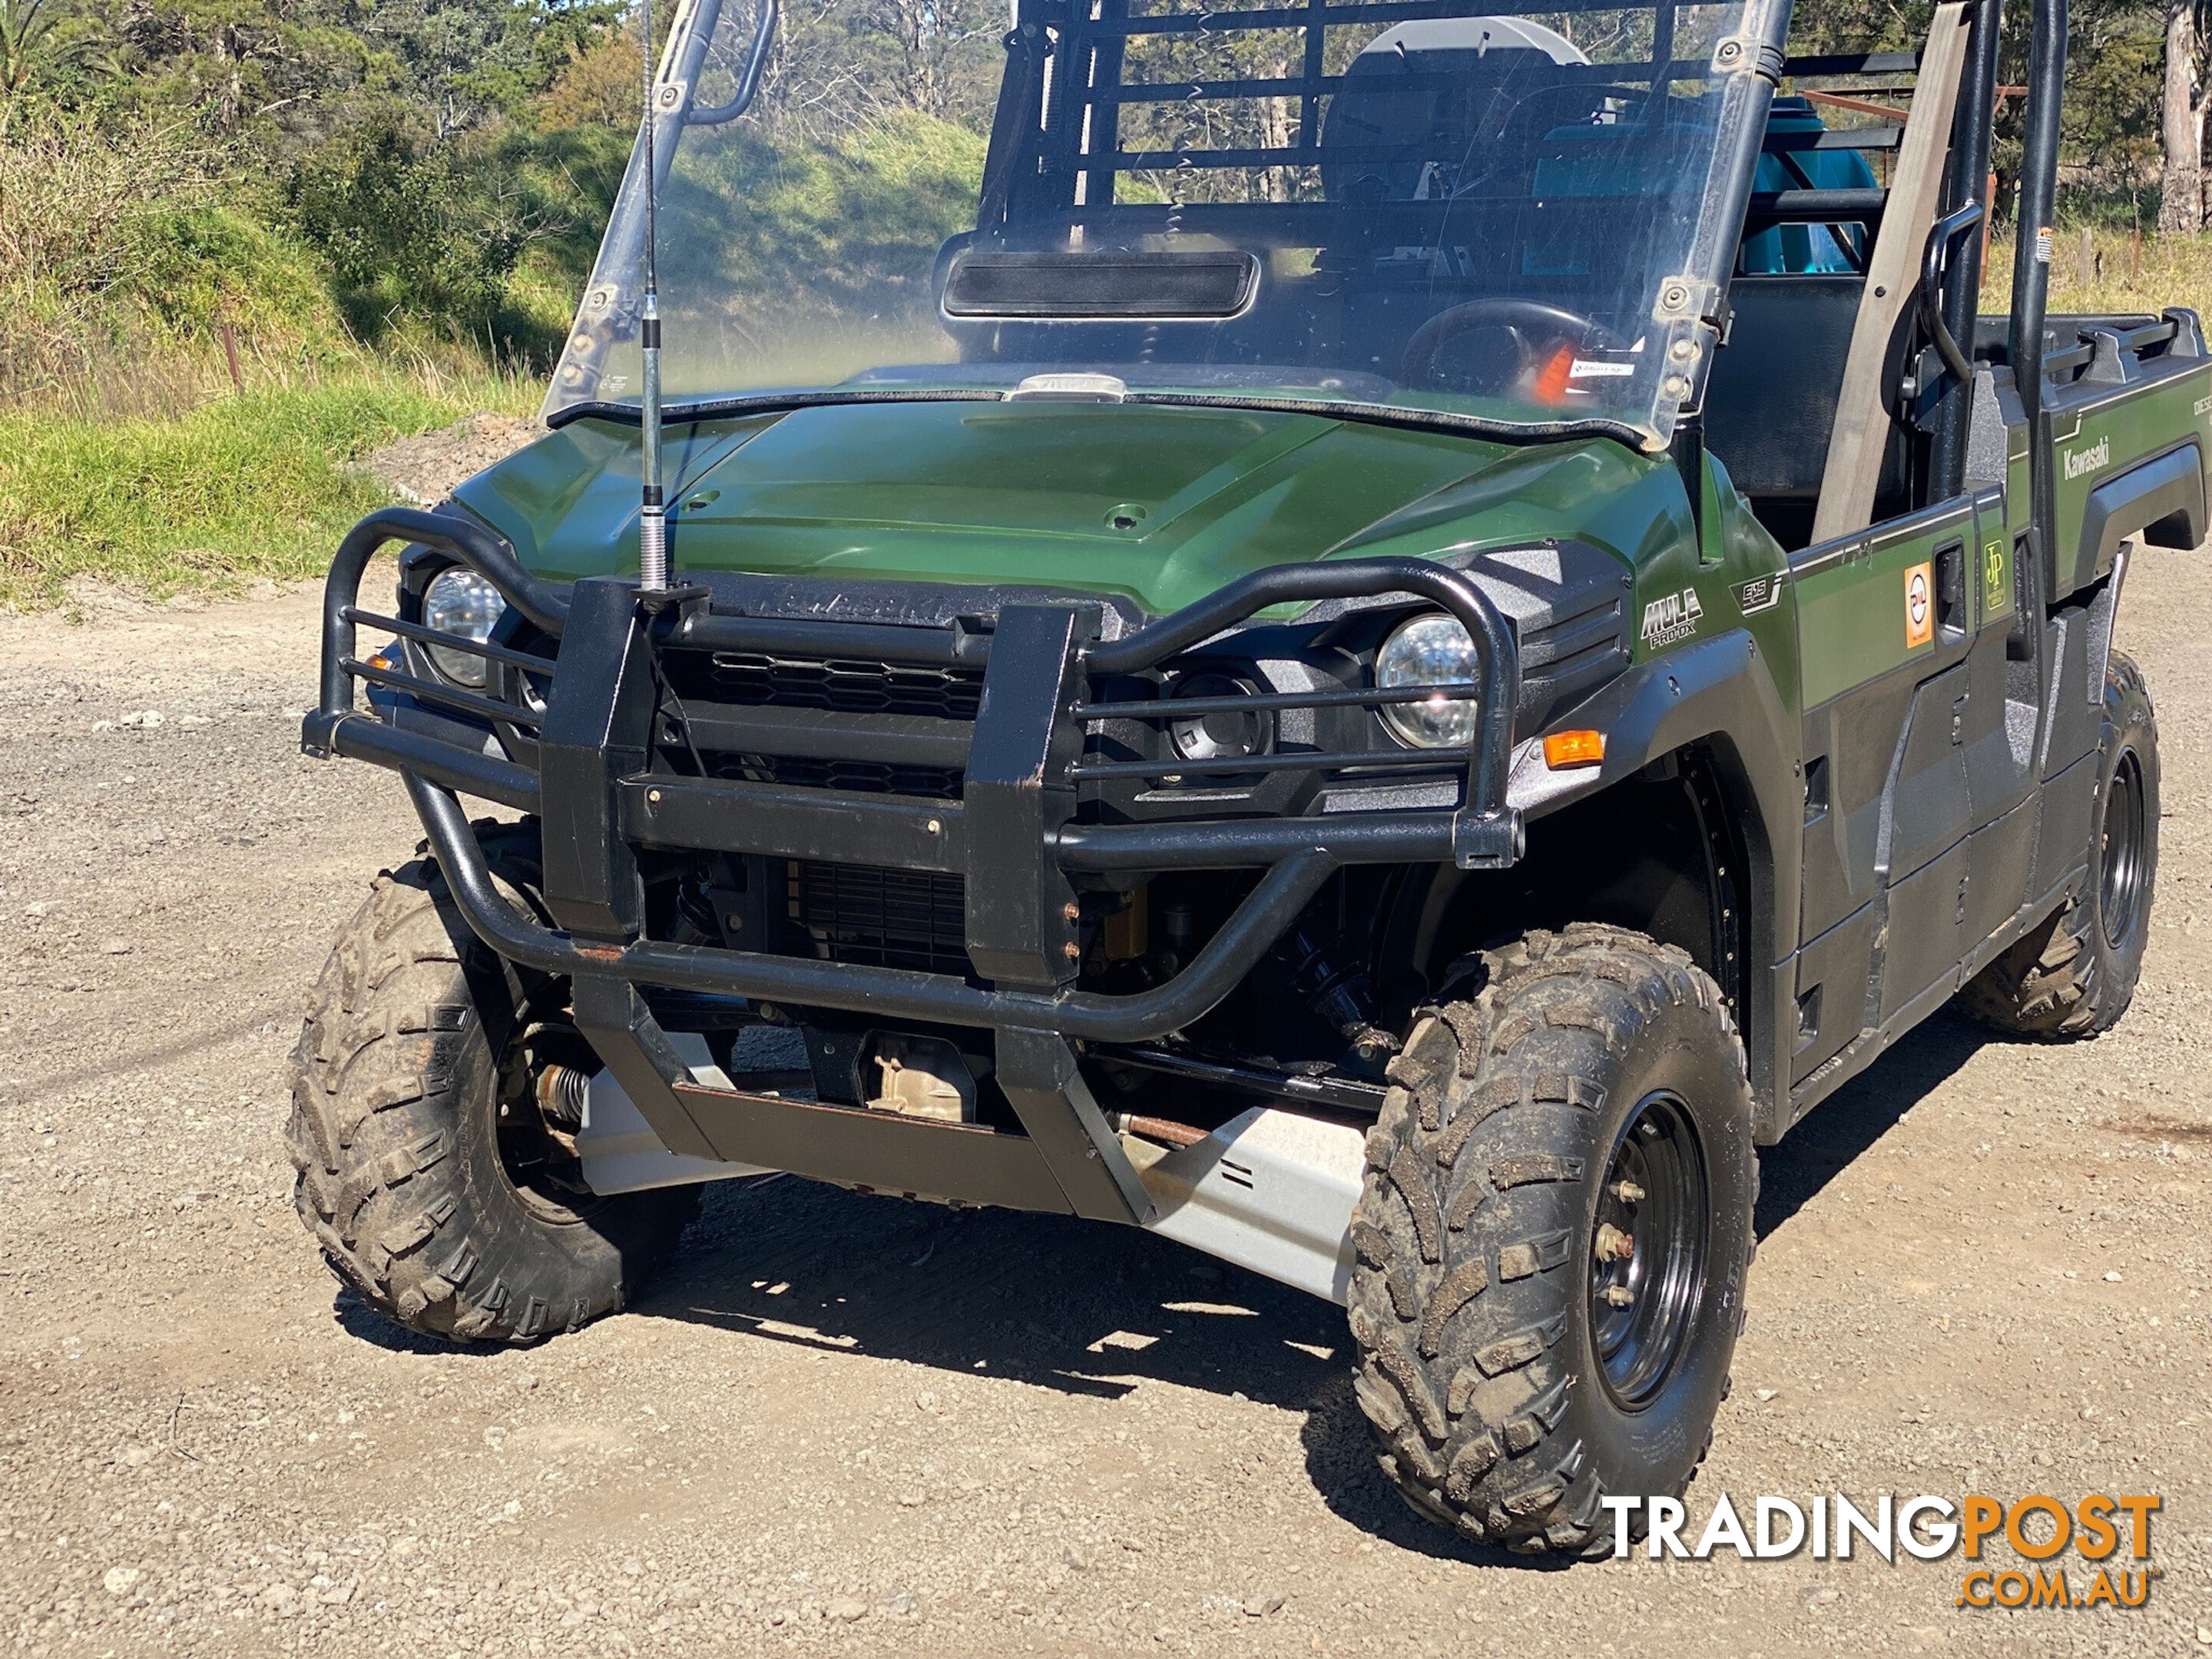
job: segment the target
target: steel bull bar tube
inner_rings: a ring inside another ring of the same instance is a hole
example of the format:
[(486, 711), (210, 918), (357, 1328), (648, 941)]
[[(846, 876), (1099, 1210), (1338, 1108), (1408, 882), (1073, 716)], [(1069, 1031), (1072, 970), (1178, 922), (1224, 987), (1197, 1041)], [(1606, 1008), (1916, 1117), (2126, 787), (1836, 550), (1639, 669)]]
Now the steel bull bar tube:
[(346, 534), (335, 555), (324, 593), (319, 705), (303, 722), (303, 750), (320, 758), (335, 754), (383, 765), (528, 812), (539, 811), (539, 780), (528, 768), (393, 726), (359, 709), (356, 702), (356, 600), (368, 561), (392, 541), (435, 547), (490, 581), (518, 611), (546, 632), (558, 636), (566, 623), (568, 602), (557, 588), (532, 577), (501, 538), (471, 520), (402, 507), (390, 507), (370, 514)]
[(1136, 996), (984, 989), (948, 975), (644, 940), (619, 947), (587, 943), (527, 918), (499, 894), (465, 811), (451, 791), (409, 772), (406, 785), (458, 905), (477, 937), (503, 957), (550, 975), (611, 976), (639, 983), (959, 1025), (1046, 1030), (1092, 1041), (1131, 1042), (1158, 1036), (1198, 1019), (1231, 992), (1339, 866), (1334, 856), (1311, 844), (1275, 862), (1223, 927), (1174, 980)]
[[(1089, 644), (1081, 653), (1082, 666), (1092, 676), (1127, 673), (1152, 667), (1275, 605), (1292, 602), (1374, 598), (1401, 592), (1430, 599), (1450, 613), (1467, 630), (1477, 653), (1480, 672), (1479, 732), (1470, 753), (1464, 806), (1453, 823), (1448, 854), (1465, 868), (1503, 867), (1516, 860), (1521, 850), (1521, 828), (1505, 804), (1519, 675), (1516, 637), (1486, 595), (1462, 572), (1420, 559), (1398, 557), (1280, 566), (1257, 571), (1121, 641)], [(1323, 818), (1316, 829), (1325, 839), (1336, 831)]]
[[(307, 720), (307, 748), (357, 756), (401, 771), (456, 906), (473, 933), (506, 959), (572, 981), (575, 1023), (672, 1152), (959, 1198), (1143, 1224), (1152, 1203), (1081, 1077), (1074, 1042), (1141, 1042), (1190, 1025), (1228, 998), (1343, 865), (1450, 860), (1468, 868), (1503, 868), (1520, 854), (1520, 825), (1504, 801), (1519, 670), (1514, 635), (1486, 595), (1461, 573), (1418, 560), (1376, 560), (1262, 570), (1121, 640), (1101, 641), (1102, 608), (1087, 600), (1006, 605), (989, 630), (860, 628), (883, 655), (975, 663), (985, 668), (952, 864), (967, 878), (969, 954), (978, 979), (645, 939), (629, 799), (653, 779), (653, 660), (663, 648), (739, 649), (797, 629), (817, 649), (860, 641), (842, 627), (713, 612), (703, 588), (673, 607), (645, 605), (632, 583), (594, 577), (562, 591), (532, 579), (498, 538), (464, 520), (397, 509), (366, 520), (341, 546), (325, 595), (323, 706)], [(1461, 620), (1478, 656), (1480, 735), (1466, 750), (1462, 809), (1220, 822), (1077, 825), (1075, 813), (1092, 679), (1150, 671), (1275, 605), (1400, 594), (1431, 600)], [(392, 724), (354, 707), (356, 591), (369, 556), (401, 538), (443, 550), (488, 580), (535, 624), (563, 641), (532, 769)], [(999, 1082), (1021, 1121), (1021, 1136), (707, 1087), (683, 1062), (639, 993), (642, 986), (996, 1031)], [(1227, 921), (1173, 979), (1141, 994), (1110, 995), (1077, 989), (1072, 872), (1237, 867), (1261, 872)], [(457, 790), (538, 811), (548, 827), (545, 892), (552, 924), (517, 908), (497, 887)], [(713, 844), (748, 850), (776, 843), (775, 825), (714, 827)], [(703, 805), (744, 813), (736, 791)], [(666, 778), (668, 792), (718, 788)]]

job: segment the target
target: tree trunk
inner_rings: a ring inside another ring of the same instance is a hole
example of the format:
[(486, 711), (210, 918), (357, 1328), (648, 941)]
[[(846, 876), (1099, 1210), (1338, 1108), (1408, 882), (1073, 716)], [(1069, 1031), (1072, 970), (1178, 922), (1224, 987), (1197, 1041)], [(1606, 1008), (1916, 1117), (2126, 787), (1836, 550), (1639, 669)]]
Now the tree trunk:
[(2198, 108), (2197, 40), (2194, 0), (2167, 0), (2162, 118), (2164, 166), (2159, 227), (2160, 234), (2196, 234), (2203, 228), (2202, 149), (2202, 117)]

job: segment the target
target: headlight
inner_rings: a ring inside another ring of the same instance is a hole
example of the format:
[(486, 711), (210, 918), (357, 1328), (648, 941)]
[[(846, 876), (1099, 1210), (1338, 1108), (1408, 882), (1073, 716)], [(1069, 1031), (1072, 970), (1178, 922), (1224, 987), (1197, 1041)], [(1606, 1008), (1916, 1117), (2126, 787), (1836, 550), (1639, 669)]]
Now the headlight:
[[(1468, 631), (1457, 619), (1440, 612), (1416, 617), (1398, 628), (1387, 640), (1376, 660), (1376, 678), (1378, 689), (1395, 690), (1426, 686), (1471, 688), (1479, 684), (1480, 659)], [(1394, 735), (1407, 745), (1423, 748), (1466, 747), (1474, 740), (1480, 720), (1479, 702), (1473, 696), (1448, 696), (1439, 694), (1420, 701), (1382, 705), (1382, 719)]]
[[(425, 627), (481, 642), (487, 641), (507, 606), (503, 599), (493, 584), (471, 571), (454, 567), (441, 573), (429, 583), (422, 606)], [(459, 684), (477, 689), (487, 685), (489, 664), (483, 658), (449, 647), (428, 646), (428, 654), (441, 675)]]

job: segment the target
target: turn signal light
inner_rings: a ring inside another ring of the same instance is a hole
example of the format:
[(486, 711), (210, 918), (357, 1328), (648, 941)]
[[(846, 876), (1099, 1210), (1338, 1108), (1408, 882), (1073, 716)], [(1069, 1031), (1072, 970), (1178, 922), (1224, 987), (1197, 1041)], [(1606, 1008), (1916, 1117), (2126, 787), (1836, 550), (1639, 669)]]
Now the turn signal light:
[(1601, 765), (1604, 758), (1604, 733), (1593, 730), (1574, 730), (1549, 734), (1542, 741), (1547, 766), (1556, 770)]

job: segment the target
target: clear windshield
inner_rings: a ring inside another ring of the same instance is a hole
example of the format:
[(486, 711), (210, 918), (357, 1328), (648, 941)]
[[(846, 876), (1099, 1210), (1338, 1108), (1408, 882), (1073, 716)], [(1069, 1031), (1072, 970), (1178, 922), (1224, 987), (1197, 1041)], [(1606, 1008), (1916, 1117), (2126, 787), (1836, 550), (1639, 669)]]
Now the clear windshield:
[[(1048, 389), (1070, 373), (1145, 392), (1376, 404), (1521, 425), (1599, 424), (1656, 447), (1700, 389), (1764, 133), (1788, 0), (1620, 6), (1479, 16), (1486, 0), (1401, 0), (1209, 12), (1200, 0), (1022, 0), (989, 131), (914, 120), (805, 157), (717, 110), (750, 54), (758, 15), (745, 0), (690, 0), (670, 36), (656, 98), (665, 382), (671, 404), (800, 387)], [(645, 170), (635, 155), (546, 408), (635, 400)]]

